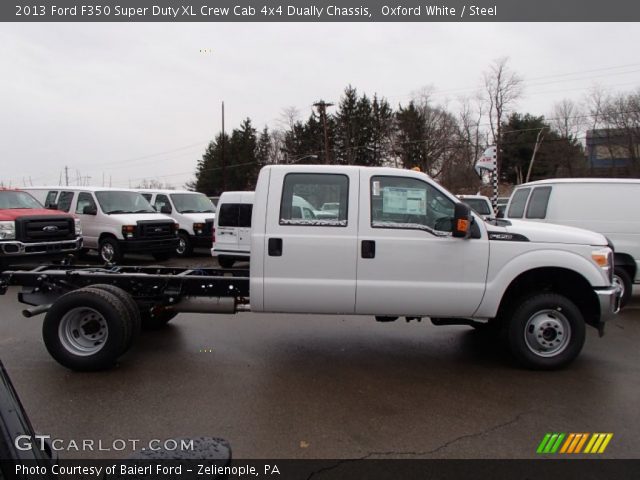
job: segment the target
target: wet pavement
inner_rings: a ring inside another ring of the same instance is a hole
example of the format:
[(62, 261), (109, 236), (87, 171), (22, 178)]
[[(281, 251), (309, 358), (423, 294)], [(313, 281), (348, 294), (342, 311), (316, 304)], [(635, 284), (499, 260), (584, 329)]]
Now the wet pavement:
[[(40, 338), (41, 316), (23, 319), (14, 288), (0, 299), (0, 355), (38, 432), (66, 441), (94, 440), (94, 450), (58, 452), (62, 458), (120, 458), (131, 454), (130, 449), (114, 451), (114, 439), (148, 440), (201, 435), (225, 437), (232, 445), (234, 458), (533, 458), (545, 432), (612, 432), (614, 436), (604, 458), (638, 458), (640, 417), (637, 413), (640, 394), (640, 292), (636, 290), (631, 305), (607, 326), (605, 338), (599, 338), (595, 329), (588, 328), (587, 342), (579, 359), (564, 371), (537, 372), (518, 369), (498, 343), (466, 327), (434, 327), (429, 321), (378, 323), (371, 317), (252, 314), (222, 315), (181, 314), (161, 331), (146, 332), (113, 370), (95, 373), (76, 373), (59, 366), (48, 354)], [(194, 259), (168, 261), (172, 264), (216, 264), (204, 254)]]

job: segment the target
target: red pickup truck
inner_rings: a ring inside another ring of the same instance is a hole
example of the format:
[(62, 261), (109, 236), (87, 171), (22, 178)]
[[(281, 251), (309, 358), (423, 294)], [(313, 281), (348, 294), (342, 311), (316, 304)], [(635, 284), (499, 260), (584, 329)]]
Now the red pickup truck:
[(1, 188), (0, 193), (0, 271), (11, 265), (23, 263), (32, 263), (44, 260), (50, 261), (78, 252), (82, 246), (82, 234), (79, 220), (72, 215), (55, 210), (46, 209), (31, 195), (23, 191)]

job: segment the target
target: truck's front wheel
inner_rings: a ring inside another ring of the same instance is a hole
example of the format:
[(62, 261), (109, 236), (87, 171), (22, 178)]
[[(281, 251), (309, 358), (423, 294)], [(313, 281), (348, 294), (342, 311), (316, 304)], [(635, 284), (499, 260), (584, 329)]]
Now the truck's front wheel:
[(508, 344), (512, 352), (523, 365), (529, 368), (547, 370), (560, 368), (569, 364), (578, 356), (585, 342), (585, 322), (580, 310), (567, 298), (561, 295), (553, 293), (540, 293), (527, 298), (515, 308), (511, 317), (506, 322)]
[(54, 303), (45, 316), (42, 333), (45, 346), (53, 358), (64, 366), (73, 370), (86, 371), (100, 370), (113, 366), (126, 347), (132, 327), (129, 311), (123, 302), (114, 294), (105, 290), (87, 288), (73, 291), (62, 296)]

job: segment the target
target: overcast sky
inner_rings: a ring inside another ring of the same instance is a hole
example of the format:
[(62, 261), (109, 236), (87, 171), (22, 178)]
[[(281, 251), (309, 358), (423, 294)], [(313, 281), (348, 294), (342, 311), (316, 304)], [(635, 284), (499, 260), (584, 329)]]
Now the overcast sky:
[(0, 29), (0, 162), (0, 181), (17, 187), (30, 180), (35, 185), (57, 184), (66, 165), (73, 183), (78, 172), (97, 186), (110, 179), (114, 186), (136, 186), (143, 178), (156, 179), (180, 187), (190, 179), (206, 145), (221, 128), (220, 103), (225, 102), (227, 132), (239, 125), (242, 119), (250, 116), (256, 128), (275, 127), (284, 107), (297, 106), (304, 120), (311, 112), (311, 104), (318, 99), (336, 102), (349, 83), (362, 92), (386, 97), (393, 106), (410, 101), (412, 93), (432, 85), (436, 102), (447, 102), (453, 110), (459, 95), (471, 95), (482, 86), (482, 74), (496, 57), (509, 56), (511, 68), (524, 79), (524, 93), (517, 111), (548, 115), (554, 102), (567, 98), (579, 100), (596, 83), (613, 91), (640, 88), (640, 60), (637, 53), (640, 23), (621, 24), (385, 23), (366, 24), (328, 23), (87, 24), (1, 24)]

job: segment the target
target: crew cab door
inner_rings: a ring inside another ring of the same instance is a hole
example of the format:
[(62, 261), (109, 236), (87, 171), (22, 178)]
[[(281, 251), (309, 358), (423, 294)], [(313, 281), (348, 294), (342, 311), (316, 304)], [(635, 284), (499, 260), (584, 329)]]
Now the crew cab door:
[[(292, 172), (286, 169), (272, 169), (270, 177), (262, 258), (264, 262), (263, 274), (264, 310), (276, 312), (331, 313), (354, 313), (355, 308), (358, 198), (358, 169), (335, 168), (331, 169), (309, 167), (308, 171), (299, 169)], [(332, 217), (320, 213), (320, 205), (329, 202), (339, 203), (339, 208)], [(255, 273), (253, 263), (252, 256), (252, 278)], [(252, 301), (255, 292), (252, 282)], [(256, 193), (256, 200), (261, 197)]]
[(451, 236), (454, 201), (426, 177), (417, 173), (411, 176), (376, 175), (364, 170), (361, 174), (359, 231), (358, 240), (357, 297), (356, 314), (426, 316), (471, 316), (479, 305), (483, 296), (488, 268), (489, 246), (485, 229), (480, 224), (473, 228), (481, 238), (455, 238)]

